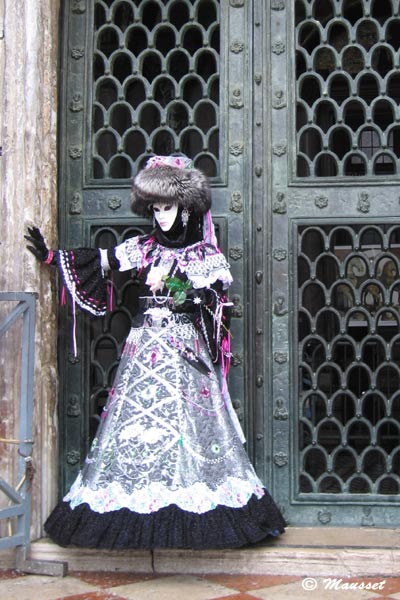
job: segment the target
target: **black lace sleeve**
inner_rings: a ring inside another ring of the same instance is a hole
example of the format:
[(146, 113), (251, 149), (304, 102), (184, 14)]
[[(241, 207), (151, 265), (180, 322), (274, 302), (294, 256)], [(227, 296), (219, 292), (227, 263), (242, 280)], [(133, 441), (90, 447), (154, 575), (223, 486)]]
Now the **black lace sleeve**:
[(96, 316), (102, 316), (106, 313), (107, 301), (107, 282), (102, 269), (99, 249), (81, 248), (71, 250), (58, 250), (58, 265), (64, 284), (75, 301), (83, 310), (87, 311)]
[(205, 296), (204, 301), (198, 305), (198, 310), (195, 316), (195, 323), (197, 327), (201, 332), (206, 342), (211, 357), (214, 363), (222, 363), (227, 357), (224, 355), (229, 352), (230, 333), (229, 332), (231, 313), (230, 303), (221, 283), (222, 282), (218, 281), (209, 288), (205, 288), (202, 290)]

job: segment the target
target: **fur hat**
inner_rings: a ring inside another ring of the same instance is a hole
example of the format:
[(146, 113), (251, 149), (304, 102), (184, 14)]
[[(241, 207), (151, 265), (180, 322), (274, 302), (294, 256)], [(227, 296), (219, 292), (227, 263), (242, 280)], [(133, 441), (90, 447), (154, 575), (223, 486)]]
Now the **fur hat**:
[(152, 216), (152, 205), (156, 202), (177, 204), (181, 208), (185, 208), (199, 216), (203, 215), (211, 208), (211, 194), (207, 177), (198, 169), (189, 167), (191, 160), (183, 156), (153, 156), (148, 161), (144, 169), (137, 174), (133, 181), (131, 196), (131, 207), (133, 212), (141, 216)]

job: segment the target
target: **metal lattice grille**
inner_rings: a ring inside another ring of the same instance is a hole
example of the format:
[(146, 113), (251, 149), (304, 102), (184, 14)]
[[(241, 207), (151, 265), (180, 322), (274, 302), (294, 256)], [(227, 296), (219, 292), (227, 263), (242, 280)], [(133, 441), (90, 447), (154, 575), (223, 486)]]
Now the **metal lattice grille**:
[(216, 177), (219, 169), (219, 114), (219, 1), (213, 0), (96, 0), (94, 7), (95, 34), (93, 64), (93, 115), (92, 174), (95, 179), (130, 179), (149, 155), (182, 152), (193, 159), (196, 166), (201, 169), (210, 177)]
[(400, 28), (399, 1), (389, 0), (296, 0), (295, 7), (296, 31), (296, 80), (297, 111), (296, 118), (297, 140), (297, 177), (362, 176), (398, 176), (400, 172), (400, 77), (399, 68)]
[(299, 435), (300, 469), (299, 489), (302, 493), (395, 494), (400, 493), (400, 280), (400, 227), (381, 225), (354, 225), (344, 226), (301, 226), (298, 231), (298, 282), (299, 400)]

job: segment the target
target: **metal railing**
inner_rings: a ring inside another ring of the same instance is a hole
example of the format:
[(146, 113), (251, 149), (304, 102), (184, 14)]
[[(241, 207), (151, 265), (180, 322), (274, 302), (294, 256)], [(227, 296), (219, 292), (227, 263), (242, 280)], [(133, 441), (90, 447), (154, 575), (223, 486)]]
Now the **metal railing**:
[[(30, 527), (31, 499), (30, 488), (33, 475), (32, 450), (33, 441), (32, 436), (34, 376), (35, 311), (37, 294), (30, 292), (0, 292), (0, 302), (17, 303), (0, 323), (0, 340), (3, 340), (5, 335), (18, 320), (22, 318), (21, 341), (21, 351), (19, 364), (20, 374), (18, 433), (18, 438), (0, 437), (0, 444), (12, 445), (18, 448), (18, 483), (14, 488), (0, 475), (0, 491), (4, 493), (8, 501), (8, 506), (0, 510), (0, 523), (5, 519), (7, 535), (0, 538), (0, 549), (17, 548), (16, 565), (19, 570), (32, 573), (40, 573), (52, 575), (66, 575), (66, 564), (50, 561), (35, 561), (26, 559), (30, 543)], [(16, 357), (10, 357), (14, 362)]]

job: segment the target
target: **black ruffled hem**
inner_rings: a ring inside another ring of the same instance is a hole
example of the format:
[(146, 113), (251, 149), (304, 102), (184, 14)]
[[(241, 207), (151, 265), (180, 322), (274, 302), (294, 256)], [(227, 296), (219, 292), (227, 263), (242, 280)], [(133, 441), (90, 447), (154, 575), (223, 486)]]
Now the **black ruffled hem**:
[(285, 521), (267, 490), (261, 499), (253, 495), (245, 507), (235, 508), (221, 506), (202, 514), (188, 512), (173, 504), (150, 514), (139, 514), (126, 508), (106, 513), (96, 513), (85, 503), (72, 510), (68, 502), (61, 502), (51, 514), (45, 524), (45, 530), (54, 541), (61, 546), (73, 545), (87, 548), (110, 549), (152, 549), (161, 548), (212, 549), (235, 548), (259, 542), (270, 536), (277, 536), (284, 531)]

